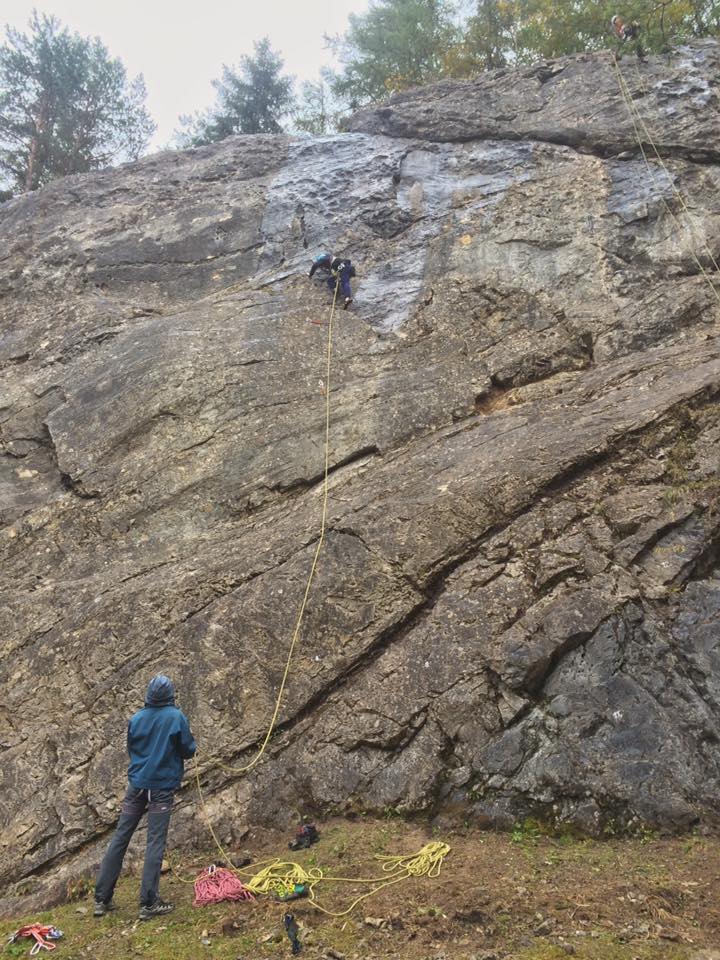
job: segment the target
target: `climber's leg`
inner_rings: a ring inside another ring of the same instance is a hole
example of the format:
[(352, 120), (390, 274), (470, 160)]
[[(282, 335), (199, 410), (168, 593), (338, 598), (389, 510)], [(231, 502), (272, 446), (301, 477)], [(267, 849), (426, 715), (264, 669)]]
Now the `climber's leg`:
[(162, 862), (164, 854), (169, 824), (172, 810), (174, 791), (170, 790), (153, 790), (149, 792), (147, 841), (140, 897), (141, 906), (151, 907), (159, 897), (159, 885)]
[(95, 888), (95, 900), (106, 904), (111, 901), (117, 880), (121, 871), (124, 857), (131, 839), (145, 811), (147, 803), (147, 792), (133, 787), (129, 785), (121, 809), (121, 814), (114, 834), (107, 849), (98, 872)]

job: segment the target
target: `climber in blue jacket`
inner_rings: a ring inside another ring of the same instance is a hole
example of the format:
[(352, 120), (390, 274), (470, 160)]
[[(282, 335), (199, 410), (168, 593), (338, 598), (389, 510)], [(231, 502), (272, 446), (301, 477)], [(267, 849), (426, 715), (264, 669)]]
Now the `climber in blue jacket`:
[(355, 276), (355, 268), (349, 259), (337, 257), (325, 252), (314, 259), (309, 272), (309, 277), (312, 278), (315, 272), (319, 269), (328, 273), (327, 282), (329, 289), (334, 293), (337, 286), (343, 301), (343, 306), (345, 310), (352, 302), (352, 294), (349, 280)]
[(165, 902), (159, 897), (160, 874), (175, 791), (180, 787), (184, 771), (184, 761), (194, 755), (196, 747), (186, 716), (175, 706), (175, 691), (171, 679), (159, 673), (149, 683), (143, 708), (130, 718), (127, 733), (127, 747), (130, 760), (128, 771), (128, 786), (117, 827), (103, 859), (96, 879), (94, 916), (100, 917), (113, 908), (112, 897), (128, 845), (143, 816), (147, 812), (147, 842), (141, 886), (139, 918), (144, 921), (173, 911), (173, 905)]

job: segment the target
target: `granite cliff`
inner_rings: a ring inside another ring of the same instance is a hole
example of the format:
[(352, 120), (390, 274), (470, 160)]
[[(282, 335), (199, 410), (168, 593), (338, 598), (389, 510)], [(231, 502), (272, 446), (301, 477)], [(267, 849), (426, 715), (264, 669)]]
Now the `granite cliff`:
[[(16, 897), (90, 866), (114, 825), (124, 777), (124, 726), (157, 669), (172, 674), (204, 755), (237, 765), (249, 759), (266, 730), (318, 532), (324, 451), (324, 350), (328, 293), (305, 276), (312, 255), (328, 247), (357, 262), (356, 302), (336, 320), (331, 388), (331, 480), (328, 535), (276, 735), (263, 762), (246, 778), (206, 765), (207, 807), (222, 835), (232, 840), (249, 821), (285, 821), (298, 808), (423, 810), (505, 825), (530, 813), (596, 833), (645, 823), (671, 830), (717, 825), (720, 782), (720, 409), (720, 282), (711, 259), (720, 257), (720, 44), (706, 40), (640, 66), (624, 59), (622, 75), (665, 164), (646, 167), (608, 55), (581, 56), (413, 91), (355, 116), (347, 133), (317, 138), (246, 137), (67, 180), (0, 206), (0, 639), (4, 680), (0, 716), (0, 876), (7, 910)], [(191, 784), (181, 793), (175, 841), (208, 843)]]

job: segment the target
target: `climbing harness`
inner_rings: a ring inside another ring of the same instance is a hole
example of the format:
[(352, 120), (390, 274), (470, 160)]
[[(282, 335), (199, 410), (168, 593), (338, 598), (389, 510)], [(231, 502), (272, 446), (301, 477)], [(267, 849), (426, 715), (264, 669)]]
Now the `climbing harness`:
[(296, 883), (291, 891), (278, 897), (279, 902), (286, 902), (307, 897), (309, 892), (307, 886), (303, 884)]
[[(616, 54), (612, 52), (612, 58), (618, 85), (633, 127), (638, 147), (665, 209), (680, 230), (684, 230), (684, 225), (676, 213), (668, 203), (663, 194), (662, 188), (656, 177), (656, 169), (650, 161), (643, 139), (643, 133), (659, 164), (662, 168), (677, 200), (687, 217), (691, 232), (698, 238), (698, 234), (691, 213), (683, 196), (676, 186), (673, 177), (663, 159), (647, 126), (634, 102), (626, 81), (620, 69)], [(708, 284), (720, 304), (720, 292), (694, 250), (690, 249), (690, 253), (701, 274)], [(720, 267), (712, 251), (704, 238), (700, 237), (700, 242), (716, 272), (720, 275)], [(638, 76), (642, 86), (642, 80), (638, 71)]]
[(45, 925), (37, 923), (23, 926), (9, 936), (7, 943), (9, 945), (15, 943), (21, 939), (30, 938), (35, 941), (28, 954), (34, 956), (39, 954), (42, 949), (49, 952), (55, 950), (57, 945), (54, 941), (58, 940), (63, 937), (63, 932), (51, 925)]
[(199, 906), (219, 903), (225, 901), (255, 901), (254, 895), (239, 879), (230, 869), (220, 868), (213, 864), (198, 875), (194, 882), (195, 896), (193, 902), (193, 906)]

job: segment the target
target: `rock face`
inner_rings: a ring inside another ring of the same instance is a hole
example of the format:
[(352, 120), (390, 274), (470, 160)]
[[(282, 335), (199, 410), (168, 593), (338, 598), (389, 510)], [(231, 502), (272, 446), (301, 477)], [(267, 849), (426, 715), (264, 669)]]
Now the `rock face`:
[[(668, 829), (716, 823), (720, 782), (720, 574), (720, 284), (711, 258), (720, 258), (720, 45), (705, 41), (639, 68), (623, 60), (622, 72), (666, 165), (643, 163), (608, 56), (581, 57), (413, 92), (354, 118), (351, 133), (320, 138), (248, 137), (61, 182), (0, 207), (1, 645), (4, 680), (0, 717), (0, 874), (8, 910), (14, 895), (92, 864), (116, 819), (124, 775), (124, 726), (154, 671), (173, 675), (200, 745), (208, 815), (224, 837), (251, 820), (282, 821), (302, 807), (454, 811), (501, 825), (530, 814), (600, 832), (642, 822)], [(265, 757), (248, 777), (214, 765), (247, 763), (267, 729), (320, 528), (326, 389), (331, 390), (330, 493), (327, 536), (275, 736)], [(325, 248), (351, 255), (358, 267), (355, 305), (336, 315), (331, 383), (324, 373), (328, 291), (305, 276), (311, 256)], [(209, 842), (192, 783), (180, 793), (175, 841)]]

